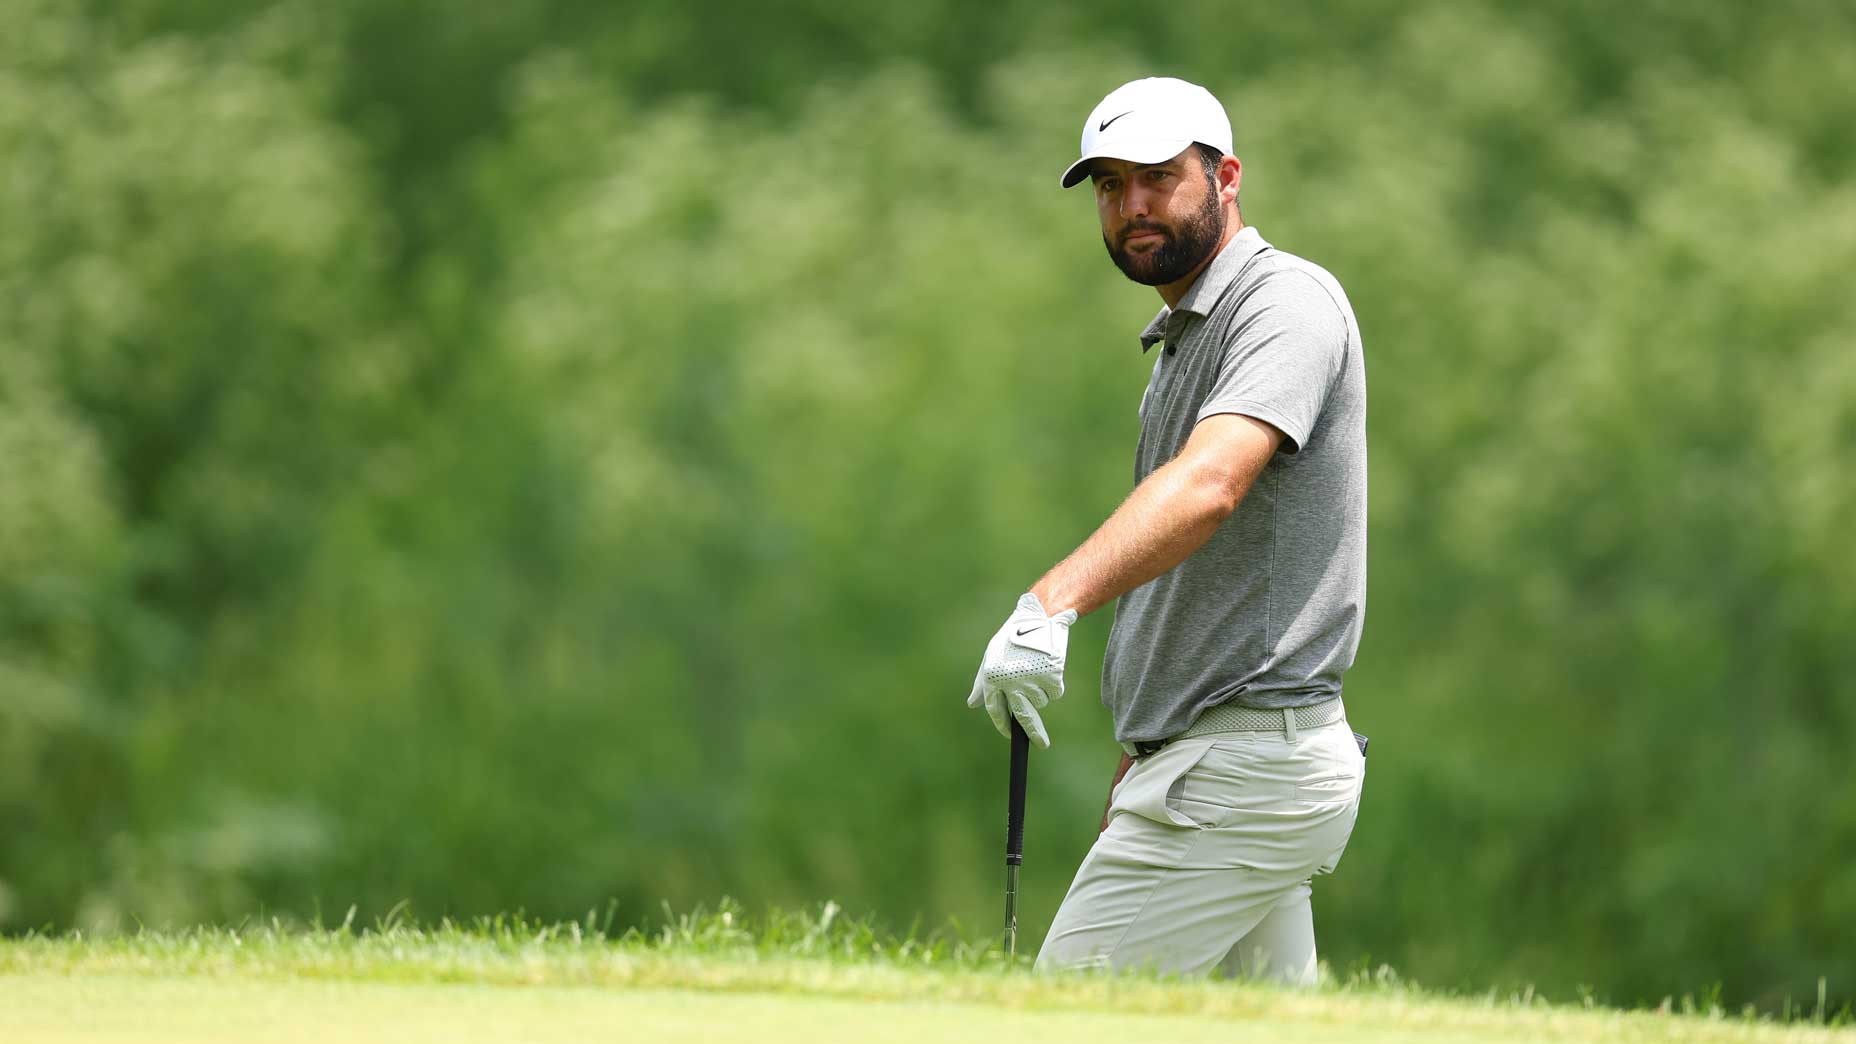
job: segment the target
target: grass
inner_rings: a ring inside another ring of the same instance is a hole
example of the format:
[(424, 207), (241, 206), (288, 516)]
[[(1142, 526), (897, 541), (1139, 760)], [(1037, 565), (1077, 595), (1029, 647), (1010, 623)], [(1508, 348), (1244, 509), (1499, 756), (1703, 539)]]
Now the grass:
[(749, 920), (735, 907), (668, 918), (661, 931), (608, 937), (594, 921), (546, 925), (508, 917), (422, 928), (390, 918), (368, 929), (290, 927), (281, 923), (98, 937), (36, 935), (0, 942), (0, 1041), (492, 1040), (614, 1040), (903, 1041), (1017, 1036), (1066, 1042), (1125, 1041), (1160, 1032), (1170, 1041), (1227, 1040), (1237, 1031), (1278, 1044), (1299, 1041), (1850, 1041), (1856, 1034), (1823, 1018), (1784, 1020), (1723, 1012), (1695, 1000), (1636, 1011), (1548, 1003), (1530, 993), (1459, 996), (1418, 989), (1382, 968), (1297, 992), (1257, 984), (1180, 980), (1141, 974), (1039, 976), (1018, 960), (948, 932), (892, 937), (829, 906)]

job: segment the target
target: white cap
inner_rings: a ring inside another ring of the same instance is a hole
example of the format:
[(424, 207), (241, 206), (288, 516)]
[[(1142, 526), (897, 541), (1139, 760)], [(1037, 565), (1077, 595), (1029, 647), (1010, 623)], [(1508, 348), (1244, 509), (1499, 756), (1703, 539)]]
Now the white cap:
[(1216, 98), (1203, 87), (1176, 78), (1145, 78), (1127, 83), (1107, 95), (1090, 114), (1082, 129), (1081, 157), (1064, 172), (1060, 183), (1067, 189), (1087, 178), (1090, 160), (1106, 157), (1142, 164), (1161, 163), (1177, 155), (1196, 141), (1214, 147), (1226, 155), (1233, 152), (1232, 130), (1226, 112)]

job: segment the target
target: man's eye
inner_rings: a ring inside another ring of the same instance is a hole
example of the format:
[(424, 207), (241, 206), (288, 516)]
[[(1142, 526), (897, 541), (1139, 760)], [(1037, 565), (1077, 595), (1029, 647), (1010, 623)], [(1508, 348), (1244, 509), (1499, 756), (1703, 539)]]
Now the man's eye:
[(1162, 181), (1169, 176), (1169, 172), (1162, 170), (1152, 170), (1147, 172), (1146, 171), (1148, 180), (1156, 183)]
[(1099, 183), (1099, 190), (1105, 193), (1111, 193), (1115, 191), (1119, 188), (1119, 181), (1112, 179), (1105, 179)]

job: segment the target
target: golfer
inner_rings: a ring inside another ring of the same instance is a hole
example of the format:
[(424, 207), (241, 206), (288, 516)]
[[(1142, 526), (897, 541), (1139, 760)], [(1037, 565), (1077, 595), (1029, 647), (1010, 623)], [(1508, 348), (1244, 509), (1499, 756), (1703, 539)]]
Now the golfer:
[(988, 645), (968, 703), (984, 707), (1002, 734), (1015, 716), (1039, 748), (1050, 744), (1038, 710), (1061, 695), (1069, 626), (1080, 616), (1118, 599), (1104, 664), (1101, 695), (1124, 751), (1100, 832), (1059, 908), (1038, 959), (1038, 968), (1147, 967), (1183, 974), (1206, 973), (1228, 958), (1236, 974), (1306, 984), (1317, 976), (1310, 879), (1335, 869), (1355, 823), (1365, 765), (1341, 703), (1342, 676), (1354, 660), (1364, 615), (1366, 507), (1365, 383), (1360, 332), (1346, 296), (1328, 271), (1273, 246), (1243, 221), (1238, 201), (1242, 169), (1224, 108), (1206, 89), (1175, 78), (1129, 82), (1106, 96), (1082, 126), (1081, 157), (1062, 174), (1063, 187), (1090, 182), (1108, 255), (1129, 279), (1155, 287), (1165, 304), (1139, 337), (1154, 366), (1141, 402), (1134, 491), (1089, 539), (1035, 583)]

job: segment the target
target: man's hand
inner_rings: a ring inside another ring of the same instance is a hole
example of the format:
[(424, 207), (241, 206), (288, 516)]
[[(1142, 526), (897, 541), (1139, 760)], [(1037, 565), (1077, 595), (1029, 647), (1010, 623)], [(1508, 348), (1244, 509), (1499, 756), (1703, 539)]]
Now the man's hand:
[(1037, 710), (1064, 694), (1063, 678), (1069, 629), (1078, 617), (1073, 609), (1049, 616), (1037, 596), (1028, 593), (1021, 596), (1014, 612), (989, 642), (968, 701), (969, 707), (984, 705), (998, 732), (1010, 738), (1010, 716), (1016, 717), (1031, 740), (1039, 749), (1049, 748), (1050, 741)]

